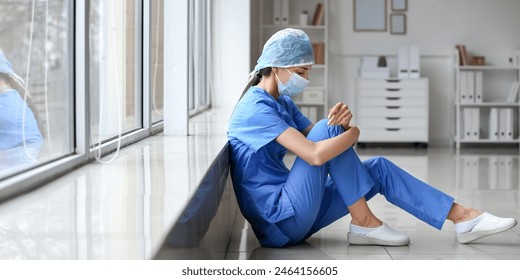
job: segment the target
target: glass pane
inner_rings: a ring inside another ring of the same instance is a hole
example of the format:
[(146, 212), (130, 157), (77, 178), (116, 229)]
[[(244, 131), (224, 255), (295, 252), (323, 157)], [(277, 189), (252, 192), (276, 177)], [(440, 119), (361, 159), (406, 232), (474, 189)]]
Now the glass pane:
[(64, 156), (73, 152), (73, 114), (71, 82), (71, 51), (68, 44), (72, 39), (71, 22), (69, 0), (13, 1), (0, 0), (0, 48), (3, 50), (0, 55), (0, 180), (10, 175)]
[(140, 88), (141, 74), (139, 65), (140, 61), (140, 36), (141, 24), (140, 19), (137, 15), (140, 10), (136, 0), (115, 0), (111, 1), (91, 0), (89, 15), (90, 21), (89, 31), (90, 35), (89, 42), (90, 46), (90, 85), (91, 129), (92, 143), (97, 144), (115, 138), (120, 134), (142, 127), (141, 114), (141, 92)]
[(196, 0), (192, 2), (192, 14), (190, 14), (190, 76), (191, 74), (190, 81), (189, 110), (192, 112), (196, 112), (209, 105), (209, 100), (208, 89), (209, 85), (207, 72), (208, 68), (209, 53), (207, 35), (210, 29), (208, 27), (208, 8), (209, 2), (206, 0)]
[(163, 54), (164, 46), (164, 13), (163, 9), (164, 5), (164, 0), (154, 0), (152, 3), (152, 19), (151, 17), (152, 25), (152, 44), (151, 73), (151, 83), (152, 105), (152, 122), (154, 123), (163, 120), (163, 100), (164, 96), (163, 85), (164, 80), (163, 79), (164, 75), (163, 66), (164, 58)]

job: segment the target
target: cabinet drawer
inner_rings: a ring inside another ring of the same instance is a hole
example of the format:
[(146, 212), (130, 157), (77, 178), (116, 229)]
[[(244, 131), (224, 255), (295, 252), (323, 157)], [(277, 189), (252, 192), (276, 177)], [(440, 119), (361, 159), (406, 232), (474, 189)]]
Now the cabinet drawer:
[(392, 88), (409, 89), (414, 89), (419, 88), (428, 89), (428, 80), (425, 78), (421, 79), (388, 79), (384, 80), (358, 79), (358, 88), (361, 89), (375, 88), (376, 89)]
[(388, 128), (391, 129), (414, 128), (423, 128), (427, 127), (427, 118), (409, 117), (377, 117), (375, 118), (361, 118), (358, 124), (360, 129), (373, 128), (377, 128), (384, 129)]
[(428, 118), (428, 112), (427, 107), (423, 106), (362, 106), (364, 107), (359, 107), (358, 112), (353, 112), (354, 116), (359, 116), (359, 118), (382, 117), (421, 117)]
[(392, 88), (388, 88), (380, 89), (372, 88), (370, 89), (364, 89), (360, 91), (358, 96), (361, 98), (366, 97), (399, 97), (404, 98), (402, 97), (423, 98), (427, 98), (427, 90), (423, 89), (404, 89)]
[(361, 134), (360, 132), (359, 142), (428, 142), (428, 132), (427, 128), (420, 129), (418, 128), (406, 128), (396, 129), (386, 128), (388, 129), (366, 128), (360, 127)]
[(427, 100), (424, 98), (397, 97), (396, 97), (360, 97), (358, 106), (427, 106)]

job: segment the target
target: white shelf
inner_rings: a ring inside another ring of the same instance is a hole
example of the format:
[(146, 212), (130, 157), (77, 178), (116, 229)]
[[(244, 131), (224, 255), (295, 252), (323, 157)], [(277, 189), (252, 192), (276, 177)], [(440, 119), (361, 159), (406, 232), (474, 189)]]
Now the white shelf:
[(516, 103), (500, 102), (485, 102), (483, 103), (462, 104), (464, 103), (457, 104), (461, 107), (520, 107), (520, 104)]
[(486, 143), (493, 144), (497, 143), (510, 144), (520, 143), (520, 140), (516, 139), (510, 140), (495, 140), (487, 139), (469, 140), (461, 139), (460, 142), (463, 143)]
[(324, 30), (327, 28), (323, 25), (274, 25), (270, 24), (268, 25), (262, 25), (263, 28), (270, 29), (279, 29), (290, 28), (306, 30)]
[(520, 70), (520, 68), (517, 66), (511, 66), (503, 65), (505, 66), (493, 65), (480, 65), (482, 66), (476, 65), (469, 65), (467, 66), (461, 66), (457, 67), (462, 71), (467, 70)]

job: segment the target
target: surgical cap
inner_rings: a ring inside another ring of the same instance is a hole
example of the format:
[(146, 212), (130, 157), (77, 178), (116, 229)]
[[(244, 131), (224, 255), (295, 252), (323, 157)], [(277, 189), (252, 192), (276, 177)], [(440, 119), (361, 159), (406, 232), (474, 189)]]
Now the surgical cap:
[(301, 30), (288, 28), (276, 32), (265, 44), (261, 55), (257, 62), (254, 71), (255, 72), (267, 67), (282, 67), (286, 68), (314, 64), (314, 58), (312, 45), (307, 34)]
[(5, 56), (1, 48), (0, 49), (0, 73), (2, 73), (6, 74), (23, 89), (25, 89), (25, 85), (23, 79), (16, 74), (11, 63)]

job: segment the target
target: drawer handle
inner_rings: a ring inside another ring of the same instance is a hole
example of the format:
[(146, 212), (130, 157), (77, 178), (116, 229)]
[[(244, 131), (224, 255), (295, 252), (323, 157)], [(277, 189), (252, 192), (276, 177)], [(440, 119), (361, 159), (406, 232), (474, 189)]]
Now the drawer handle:
[(387, 88), (386, 90), (390, 92), (395, 92), (400, 91), (400, 88)]
[(398, 97), (386, 97), (387, 100), (399, 100), (402, 98)]
[(400, 120), (400, 117), (386, 117), (387, 120)]
[(400, 79), (387, 79), (387, 82), (392, 83), (399, 83), (400, 81)]
[(398, 131), (401, 129), (399, 128), (386, 128), (387, 131)]
[(401, 106), (386, 106), (387, 109), (400, 109)]

